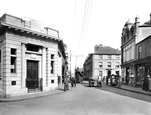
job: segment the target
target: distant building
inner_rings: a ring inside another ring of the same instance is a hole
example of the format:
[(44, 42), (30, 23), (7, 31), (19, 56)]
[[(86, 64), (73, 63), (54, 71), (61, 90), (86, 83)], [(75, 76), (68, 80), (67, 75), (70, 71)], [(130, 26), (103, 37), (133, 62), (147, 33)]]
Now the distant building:
[(121, 52), (117, 49), (112, 48), (108, 46), (104, 46), (100, 44), (101, 45), (96, 45), (94, 48), (94, 53), (89, 54), (85, 61), (83, 66), (84, 70), (84, 75), (85, 79), (92, 78), (90, 77), (95, 77), (99, 76), (99, 75), (103, 77), (104, 76), (109, 76), (113, 74), (117, 74), (121, 75), (121, 66), (120, 68), (121, 62)]
[[(49, 91), (58, 88), (58, 81), (60, 82), (61, 84), (63, 74), (64, 66), (66, 61), (65, 46), (62, 39), (60, 38), (59, 37), (59, 32), (56, 30), (46, 27), (43, 26), (40, 22), (30, 19), (22, 19), (11, 15), (5, 14), (0, 18), (0, 91), (3, 92), (3, 95), (0, 95), (0, 97), (7, 97), (19, 95), (23, 95), (31, 92), (40, 91)], [(59, 76), (59, 80), (58, 80), (58, 76)]]
[(125, 24), (122, 31), (121, 44), (122, 59), (121, 63), (122, 71), (122, 75), (126, 84), (131, 84), (136, 86), (139, 85), (139, 86), (142, 85), (144, 77), (148, 74), (150, 74), (150, 65), (151, 61), (150, 59), (151, 53), (149, 49), (151, 48), (150, 45), (151, 26), (151, 17), (149, 21), (144, 23), (145, 24), (140, 25), (139, 19), (137, 16), (134, 23), (130, 23), (128, 20)]

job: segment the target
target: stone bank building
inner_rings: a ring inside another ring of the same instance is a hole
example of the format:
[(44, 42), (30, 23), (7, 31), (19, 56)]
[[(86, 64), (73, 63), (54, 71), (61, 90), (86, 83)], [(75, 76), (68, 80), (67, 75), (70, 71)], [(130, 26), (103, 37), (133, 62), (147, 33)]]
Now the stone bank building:
[[(23, 95), (27, 94), (31, 92), (44, 91), (49, 91), (58, 88), (58, 81), (61, 82), (62, 80), (63, 70), (63, 66), (65, 63), (66, 57), (65, 50), (65, 46), (62, 39), (59, 36), (59, 32), (56, 30), (52, 29), (48, 27), (44, 27), (41, 23), (35, 20), (31, 19), (22, 19), (11, 15), (5, 14), (0, 18), (0, 89), (1, 93), (0, 97), (5, 97), (5, 98), (18, 95)], [(59, 80), (57, 79), (60, 78)]]

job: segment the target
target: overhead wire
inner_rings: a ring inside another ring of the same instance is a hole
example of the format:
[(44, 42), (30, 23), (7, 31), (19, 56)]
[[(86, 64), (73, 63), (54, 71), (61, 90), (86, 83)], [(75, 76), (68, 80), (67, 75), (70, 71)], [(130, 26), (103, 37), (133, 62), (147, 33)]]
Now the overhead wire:
[[(73, 31), (74, 33), (75, 22), (76, 10), (77, 4), (77, 0), (75, 0), (74, 5), (74, 9), (73, 18), (73, 22), (72, 29), (71, 38), (74, 39), (73, 37), (74, 35)], [(72, 73), (71, 70), (71, 58), (72, 54), (71, 53), (71, 49), (70, 51), (70, 75)]]
[[(81, 45), (82, 46), (84, 39), (85, 35), (86, 37), (87, 31), (89, 20), (90, 15), (92, 4), (92, 0), (86, 0), (85, 5), (83, 17), (81, 27), (80, 35), (77, 48), (76, 56), (77, 58), (77, 52), (78, 54), (81, 47), (82, 49)], [(77, 1), (75, 0), (74, 15), (73, 21), (72, 32), (72, 37), (73, 39), (73, 34), (75, 22), (76, 8)]]
[(81, 29), (79, 41), (78, 45), (78, 49), (82, 48), (82, 45), (87, 33), (88, 26), (89, 22), (89, 19), (91, 11), (92, 4), (92, 0), (86, 0), (85, 8), (84, 13), (82, 24)]
[(93, 0), (90, 0), (90, 5), (88, 11), (89, 9), (87, 17), (87, 23), (85, 27), (85, 35), (84, 33), (83, 38), (81, 42), (82, 44), (83, 42), (83, 40), (84, 42), (87, 36), (87, 32), (89, 27), (89, 23), (91, 12), (92, 4)]
[(76, 9), (77, 0), (75, 0), (74, 7), (74, 8), (73, 21), (72, 29), (72, 33), (71, 38), (73, 38), (73, 34), (75, 22)]
[(87, 11), (88, 7), (87, 9), (89, 1), (90, 0), (86, 0), (84, 12), (82, 23), (81, 27), (80, 36), (78, 44), (78, 51), (79, 51), (81, 43), (82, 38), (84, 33), (85, 24), (87, 15)]
[[(85, 28), (87, 24), (87, 18), (89, 9), (90, 1), (91, 0), (86, 0), (85, 5), (85, 7), (83, 17), (81, 28), (79, 40), (77, 50), (77, 52), (81, 54), (81, 46), (85, 32)], [(76, 64), (77, 62), (77, 57), (76, 59)]]

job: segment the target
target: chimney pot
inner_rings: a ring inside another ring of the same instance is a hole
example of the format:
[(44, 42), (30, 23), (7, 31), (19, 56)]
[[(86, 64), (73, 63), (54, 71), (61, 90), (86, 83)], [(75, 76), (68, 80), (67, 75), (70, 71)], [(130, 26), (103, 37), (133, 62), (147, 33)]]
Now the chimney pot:
[(140, 17), (136, 16), (135, 21), (137, 24), (139, 22), (139, 18)]

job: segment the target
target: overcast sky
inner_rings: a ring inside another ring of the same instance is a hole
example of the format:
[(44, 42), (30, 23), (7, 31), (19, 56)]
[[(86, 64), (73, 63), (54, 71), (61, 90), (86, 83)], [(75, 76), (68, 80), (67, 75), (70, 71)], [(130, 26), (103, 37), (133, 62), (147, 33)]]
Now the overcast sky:
[[(105, 46), (109, 46), (120, 49), (121, 43), (121, 35), (122, 29), (125, 23), (129, 18), (133, 24), (137, 15), (140, 19), (141, 24), (149, 20), (150, 18), (149, 16), (151, 12), (150, 0), (0, 0), (0, 13), (1, 17), (5, 13), (6, 13), (22, 18), (26, 17), (34, 19), (43, 23), (47, 26), (55, 29), (60, 32), (60, 36), (67, 45), (69, 52), (71, 49), (72, 57), (72, 68), (76, 67), (75, 66), (75, 55), (83, 55), (83, 57), (77, 57), (77, 66), (82, 67), (84, 61), (88, 53), (92, 53), (96, 44), (102, 44)], [(88, 10), (85, 10), (85, 6), (86, 8)]]

